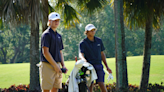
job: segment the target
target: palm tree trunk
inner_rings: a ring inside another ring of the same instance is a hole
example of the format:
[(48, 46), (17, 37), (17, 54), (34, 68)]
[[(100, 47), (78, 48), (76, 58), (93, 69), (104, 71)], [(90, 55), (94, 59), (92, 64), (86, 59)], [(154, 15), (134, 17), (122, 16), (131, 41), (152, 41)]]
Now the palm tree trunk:
[(39, 23), (37, 23), (38, 27), (36, 28), (35, 29), (32, 25), (31, 27), (31, 31), (30, 44), (30, 90), (39, 90), (40, 89), (39, 74), (39, 70), (37, 66), (36, 65), (38, 62), (39, 64)]
[(114, 12), (115, 16), (115, 44), (116, 48), (115, 46), (116, 52), (116, 75), (117, 81), (116, 79), (117, 84), (117, 88), (118, 90), (116, 91), (121, 92), (127, 92), (128, 86), (127, 68), (126, 58), (125, 43), (125, 34), (124, 30), (123, 15), (123, 0), (114, 0), (114, 10), (115, 14)]
[(140, 91), (142, 92), (146, 92), (147, 90), (148, 83), (149, 81), (149, 77), (150, 65), (151, 51), (151, 45), (152, 37), (153, 25), (152, 27), (153, 19), (153, 14), (150, 13), (148, 18), (150, 18), (146, 21), (145, 36), (144, 51), (143, 55), (144, 55), (143, 61), (142, 72), (140, 86)]
[(39, 0), (34, 0), (32, 1), (31, 14), (31, 30), (30, 45), (30, 91), (37, 92), (40, 90), (40, 86), (39, 75), (39, 69), (36, 65), (38, 62), (39, 64), (39, 21), (38, 19), (39, 15), (38, 17), (39, 12), (38, 14), (39, 10)]

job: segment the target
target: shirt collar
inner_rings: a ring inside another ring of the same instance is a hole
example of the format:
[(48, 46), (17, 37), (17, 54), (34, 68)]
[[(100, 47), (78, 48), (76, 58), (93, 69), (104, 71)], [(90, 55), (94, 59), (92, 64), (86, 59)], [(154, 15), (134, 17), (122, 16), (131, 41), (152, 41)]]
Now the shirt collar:
[(52, 33), (57, 34), (57, 29), (55, 33), (50, 27), (49, 29)]
[(86, 36), (85, 40), (86, 38), (86, 41), (91, 43), (96, 42), (96, 40), (94, 36), (94, 41), (90, 41)]

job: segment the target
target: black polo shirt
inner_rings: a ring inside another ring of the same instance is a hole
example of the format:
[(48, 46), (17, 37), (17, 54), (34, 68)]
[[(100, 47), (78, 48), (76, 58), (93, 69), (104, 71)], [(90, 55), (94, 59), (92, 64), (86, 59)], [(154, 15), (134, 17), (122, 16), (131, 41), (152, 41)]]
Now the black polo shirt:
[(49, 48), (49, 51), (53, 58), (56, 62), (61, 62), (61, 59), (60, 50), (64, 49), (61, 35), (56, 32), (54, 32), (50, 27), (44, 31), (41, 37), (41, 58), (40, 56), (41, 61), (48, 62), (44, 56), (42, 51), (42, 47), (44, 47), (44, 46)]
[(101, 64), (102, 59), (101, 58), (101, 51), (104, 51), (105, 49), (101, 39), (97, 37), (94, 37), (94, 41), (91, 41), (87, 38), (83, 39), (80, 43), (79, 47), (79, 51), (82, 53), (84, 53), (84, 56), (87, 61), (88, 62), (92, 64), (92, 65)]

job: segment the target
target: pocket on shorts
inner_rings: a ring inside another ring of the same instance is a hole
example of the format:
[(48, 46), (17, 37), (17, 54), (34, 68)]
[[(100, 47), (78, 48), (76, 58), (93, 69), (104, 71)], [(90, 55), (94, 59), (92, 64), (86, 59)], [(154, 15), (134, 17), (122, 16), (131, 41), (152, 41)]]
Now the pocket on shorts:
[(103, 65), (102, 64), (100, 65), (93, 65), (96, 71), (102, 71), (103, 69)]
[(57, 73), (56, 76), (57, 79), (61, 79), (62, 77), (62, 73)]
[(56, 74), (54, 83), (54, 87), (57, 88), (62, 88), (62, 73), (58, 74)]

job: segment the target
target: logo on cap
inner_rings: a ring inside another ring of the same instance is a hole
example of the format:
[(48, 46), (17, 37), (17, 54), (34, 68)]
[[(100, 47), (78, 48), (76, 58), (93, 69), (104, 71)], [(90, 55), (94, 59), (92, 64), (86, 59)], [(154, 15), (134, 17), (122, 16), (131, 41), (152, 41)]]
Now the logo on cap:
[(86, 24), (85, 31), (89, 31), (93, 29), (97, 30), (96, 29), (96, 27), (92, 24), (88, 24), (87, 26)]
[(58, 14), (59, 13), (53, 12), (49, 14), (48, 19), (51, 20), (55, 20), (60, 19), (60, 15)]
[(88, 28), (93, 27), (95, 26), (91, 25), (89, 26), (88, 27)]

